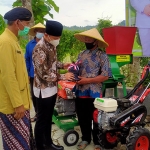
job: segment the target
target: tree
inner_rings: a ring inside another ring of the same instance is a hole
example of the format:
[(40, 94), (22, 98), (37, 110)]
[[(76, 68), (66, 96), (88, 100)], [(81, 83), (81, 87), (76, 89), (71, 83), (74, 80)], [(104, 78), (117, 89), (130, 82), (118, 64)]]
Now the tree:
[[(29, 11), (30, 9), (30, 11), (32, 14), (33, 15), (31, 19), (30, 26), (33, 26), (34, 24), (34, 15), (32, 10), (31, 1), (32, 0), (21, 0), (22, 4), (22, 6), (27, 8)], [(13, 5), (14, 5), (14, 4), (13, 3)]]
[(125, 26), (126, 25), (125, 20), (121, 21), (116, 25), (121, 26)]
[(4, 31), (5, 27), (5, 23), (3, 19), (3, 17), (0, 13), (0, 34)]
[(102, 29), (105, 28), (113, 26), (112, 23), (112, 21), (107, 19), (99, 19), (98, 21), (97, 28), (100, 33), (102, 36), (103, 38), (103, 34)]
[(62, 36), (61, 37), (59, 46), (57, 48), (58, 59), (61, 61), (63, 61), (67, 55), (67, 58), (69, 53), (70, 59), (72, 61), (76, 61), (77, 59), (78, 54), (84, 49), (85, 49), (85, 47), (84, 43), (81, 42), (74, 37), (74, 34), (79, 32), (81, 31), (73, 31), (67, 30), (63, 30)]
[(53, 0), (17, 0), (13, 3), (13, 7), (18, 6), (23, 6), (27, 8), (33, 12), (34, 19), (33, 17), (33, 19), (35, 24), (40, 23), (38, 22), (44, 23), (45, 20), (48, 20), (44, 17), (47, 15), (48, 15), (52, 18), (53, 18), (53, 14), (50, 13), (50, 10), (53, 9), (57, 12), (59, 12), (59, 8), (55, 3)]

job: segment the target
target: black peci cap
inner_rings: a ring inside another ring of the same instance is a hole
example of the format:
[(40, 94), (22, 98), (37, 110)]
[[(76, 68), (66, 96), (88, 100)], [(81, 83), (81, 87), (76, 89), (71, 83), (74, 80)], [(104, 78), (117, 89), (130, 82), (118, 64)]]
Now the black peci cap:
[(15, 8), (14, 8), (6, 13), (4, 16), (4, 20), (5, 19), (9, 21), (14, 21), (18, 19), (20, 20), (29, 21), (31, 20), (32, 14), (28, 9), (21, 7), (17, 7)]
[(46, 32), (48, 35), (57, 36), (61, 36), (63, 28), (63, 26), (60, 22), (49, 20), (47, 20), (46, 23)]

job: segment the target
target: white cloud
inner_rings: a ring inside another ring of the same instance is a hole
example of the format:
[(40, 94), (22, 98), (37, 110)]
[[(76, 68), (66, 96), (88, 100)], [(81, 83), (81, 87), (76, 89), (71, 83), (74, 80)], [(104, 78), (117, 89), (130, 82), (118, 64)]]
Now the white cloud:
[(0, 13), (3, 17), (5, 13), (11, 9), (10, 7), (6, 6), (0, 6)]
[[(58, 5), (60, 9), (59, 13), (57, 13), (53, 10), (51, 10), (51, 12), (54, 16), (54, 20), (60, 21), (63, 25), (67, 26), (71, 26), (75, 25), (78, 26), (95, 25), (98, 23), (98, 19), (110, 18), (109, 19), (113, 22), (111, 23), (116, 24), (121, 21), (125, 19), (125, 0), (54, 0), (57, 5)], [(0, 14), (4, 15), (4, 14), (12, 8), (12, 3), (13, 5), (14, 0), (1, 0), (0, 3)], [(46, 18), (50, 19), (52, 18), (48, 17)]]
[(10, 1), (6, 0), (1, 0), (0, 3), (1, 6), (5, 6), (12, 7), (12, 5), (15, 0), (8, 0)]
[(0, 0), (0, 13), (3, 17), (4, 15), (7, 11), (8, 11), (12, 9), (12, 5), (14, 1), (15, 0), (8, 0), (10, 1), (6, 0)]
[(113, 22), (111, 23), (116, 24), (119, 22), (123, 20), (125, 20), (125, 0), (55, 0), (55, 2), (60, 8), (59, 14), (53, 11), (52, 11), (54, 15), (54, 20), (57, 20), (63, 23), (64, 25), (69, 26), (75, 25), (80, 26), (91, 25), (95, 25), (98, 23), (98, 19), (109, 18)]

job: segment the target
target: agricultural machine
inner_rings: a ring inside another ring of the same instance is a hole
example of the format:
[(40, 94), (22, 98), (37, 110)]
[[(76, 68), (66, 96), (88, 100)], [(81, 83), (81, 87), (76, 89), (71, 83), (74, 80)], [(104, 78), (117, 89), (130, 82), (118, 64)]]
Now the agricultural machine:
[[(104, 82), (103, 90), (103, 94), (105, 97), (105, 88), (114, 88), (114, 95), (110, 98), (102, 97), (104, 98), (96, 98), (94, 102), (95, 107), (97, 108), (93, 114), (94, 122), (98, 123), (98, 127), (97, 131), (100, 144), (102, 148), (108, 149), (112, 149), (117, 146), (119, 142), (126, 145), (127, 150), (150, 150), (150, 132), (145, 126), (146, 124), (145, 119), (147, 115), (147, 110), (145, 105), (143, 105), (143, 102), (149, 93), (150, 91), (149, 87), (150, 83), (145, 87), (143, 86), (144, 80), (148, 77), (150, 68), (150, 63), (144, 67), (140, 82), (126, 95), (126, 90), (124, 80), (124, 76), (120, 74), (120, 69), (119, 67), (132, 62), (132, 49), (136, 28), (132, 27), (112, 27), (110, 28), (105, 28), (103, 31), (105, 40), (109, 43), (110, 47), (106, 51), (110, 59), (113, 77), (107, 80), (109, 81)], [(117, 85), (118, 81), (122, 83), (124, 96), (123, 98), (117, 98)]]

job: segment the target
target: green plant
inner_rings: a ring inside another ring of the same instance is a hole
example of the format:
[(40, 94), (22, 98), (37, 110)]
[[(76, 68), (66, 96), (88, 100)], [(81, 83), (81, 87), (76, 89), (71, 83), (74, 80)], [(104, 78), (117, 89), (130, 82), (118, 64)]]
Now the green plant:
[(141, 46), (141, 42), (139, 34), (139, 31), (137, 31), (136, 36), (136, 42), (139, 43), (137, 44)]
[(26, 36), (23, 36), (19, 37), (19, 42), (22, 49), (25, 54), (25, 49), (28, 42), (29, 42), (29, 38), (27, 34)]
[(67, 58), (69, 53), (70, 59), (72, 61), (76, 61), (78, 55), (81, 51), (85, 49), (84, 43), (80, 42), (79, 40), (75, 39), (74, 34), (79, 32), (81, 31), (75, 31), (63, 30), (62, 36), (61, 37), (59, 46), (57, 48), (58, 60), (63, 61), (65, 58), (66, 56)]
[[(35, 24), (40, 23), (38, 22), (44, 23), (45, 20), (48, 20), (44, 17), (47, 15), (51, 17), (52, 18), (53, 18), (53, 14), (50, 13), (51, 9), (53, 9), (57, 12), (59, 12), (59, 8), (55, 3), (53, 0), (32, 0), (31, 2), (33, 14), (34, 16), (34, 22)], [(22, 0), (17, 0), (13, 3), (13, 7), (20, 6), (22, 6)]]
[(62, 74), (64, 74), (68, 72), (67, 70), (63, 69), (59, 69), (59, 73)]
[[(108, 19), (100, 19), (99, 18), (98, 23), (96, 27), (99, 32), (104, 39), (103, 34), (103, 28), (112, 27), (113, 25), (112, 26), (112, 21)], [(105, 51), (105, 48), (101, 48), (102, 51)]]
[(5, 28), (5, 26), (6, 26), (2, 15), (0, 13), (0, 34), (2, 34)]
[(100, 33), (103, 38), (103, 30), (102, 32), (103, 28), (105, 28), (113, 26), (112, 23), (112, 21), (108, 19), (100, 19), (98, 20), (97, 29)]
[[(146, 66), (150, 61), (150, 57), (142, 57), (140, 60), (141, 72), (143, 70), (144, 66)], [(146, 87), (150, 81), (150, 73), (144, 82), (143, 85), (145, 87)]]

